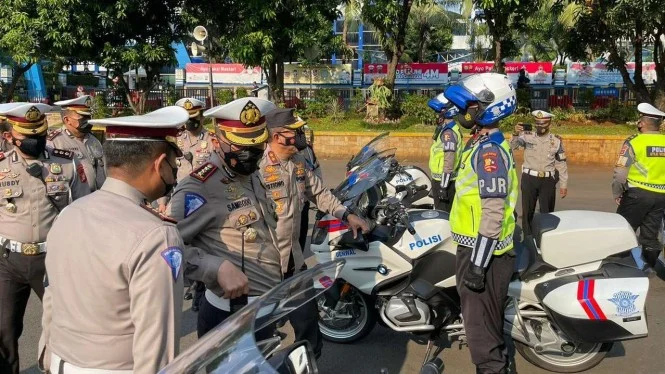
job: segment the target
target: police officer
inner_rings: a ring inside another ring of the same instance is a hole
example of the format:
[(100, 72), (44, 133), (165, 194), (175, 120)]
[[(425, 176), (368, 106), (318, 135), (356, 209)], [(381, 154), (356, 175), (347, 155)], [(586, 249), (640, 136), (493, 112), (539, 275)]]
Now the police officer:
[(197, 330), (199, 338), (228, 318), (233, 312), (277, 285), (282, 279), (279, 251), (274, 244), (275, 229), (276, 225), (273, 207), (256, 172), (268, 135), (263, 114), (275, 108), (274, 104), (266, 100), (254, 98), (243, 98), (208, 110), (203, 115), (215, 118), (217, 125), (216, 136), (213, 140), (215, 151), (223, 161), (219, 165), (209, 162), (196, 169), (179, 183), (169, 205), (170, 214), (179, 221), (178, 226), (185, 243), (186, 276), (190, 279), (204, 282), (207, 288), (198, 313)]
[(553, 212), (555, 207), (557, 182), (560, 182), (559, 191), (561, 198), (565, 198), (567, 194), (567, 187), (568, 175), (566, 157), (561, 137), (550, 133), (550, 127), (553, 115), (544, 111), (539, 110), (531, 112), (535, 119), (535, 131), (524, 131), (524, 125), (516, 124), (510, 144), (513, 150), (524, 148), (524, 161), (522, 167), (521, 189), (522, 193), (522, 227), (526, 236), (531, 233), (531, 226), (537, 201), (539, 204), (541, 213)]
[[(174, 104), (187, 110), (189, 114), (189, 118), (185, 125), (185, 129), (180, 134), (177, 141), (179, 146), (183, 153), (183, 157), (178, 158), (177, 162), (178, 166), (178, 180), (180, 181), (190, 174), (193, 170), (212, 160), (214, 164), (219, 165), (220, 161), (213, 150), (213, 146), (214, 132), (210, 132), (205, 129), (203, 125), (204, 119), (202, 113), (205, 108), (205, 102), (194, 98), (182, 98)], [(206, 286), (201, 282), (193, 282), (185, 294), (185, 300), (193, 297), (192, 306), (192, 310), (197, 312)], [(159, 200), (159, 208), (161, 212), (165, 211), (168, 200), (168, 196)]]
[[(183, 286), (182, 253), (183, 243), (174, 222), (149, 207), (149, 202), (167, 194), (176, 183), (176, 156), (181, 154), (176, 144), (177, 128), (189, 118), (185, 109), (171, 106), (140, 116), (101, 119), (90, 122), (106, 127), (105, 153), (109, 175), (101, 189), (73, 204), (59, 216), (48, 236), (49, 253), (46, 262), (48, 284), (44, 300), (43, 331), (40, 346), (40, 362), (52, 373), (155, 373), (178, 355)], [(74, 228), (78, 234), (72, 238)]]
[[(313, 132), (307, 125), (303, 125), (303, 129), (306, 135), (309, 134), (307, 138), (307, 147), (303, 150), (299, 152), (305, 160), (305, 167), (319, 178), (322, 179), (322, 169), (315, 154), (313, 147)], [(300, 247), (304, 252), (309, 229), (309, 219), (310, 201), (305, 201), (301, 214), (300, 234), (299, 241)]]
[(460, 297), (465, 329), (472, 360), (478, 373), (505, 373), (508, 368), (503, 336), (503, 313), (508, 287), (514, 269), (513, 234), (515, 226), (514, 211), (518, 194), (518, 180), (510, 145), (498, 128), (498, 122), (512, 114), (516, 107), (515, 89), (506, 76), (494, 73), (486, 73), (469, 76), (445, 91), (445, 97), (460, 109), (459, 124), (466, 128), (479, 127), (478, 137), (464, 149), (456, 183), (456, 193), (450, 216), (452, 238), (457, 245), (456, 272), (457, 287)]
[(430, 149), (429, 165), (432, 181), (432, 189), (435, 207), (438, 210), (449, 212), (452, 206), (452, 201), (455, 195), (455, 180), (459, 166), (463, 149), (462, 142), (463, 138), (459, 127), (454, 120), (454, 116), (458, 114), (458, 110), (446, 99), (443, 92), (436, 97), (432, 99), (428, 102), (429, 107), (439, 114), (437, 126), (433, 136), (434, 142)]
[(78, 159), (87, 181), (92, 191), (99, 189), (106, 178), (106, 172), (104, 166), (103, 149), (100, 141), (91, 133), (92, 129), (92, 125), (89, 121), (91, 118), (90, 106), (92, 98), (88, 95), (84, 95), (75, 99), (55, 102), (55, 105), (62, 107), (62, 112), (63, 128), (50, 132), (47, 138), (47, 144), (55, 148), (68, 150), (73, 152)]
[[(281, 269), (287, 279), (304, 265), (304, 255), (299, 243), (301, 216), (304, 203), (308, 200), (315, 204), (317, 208), (347, 222), (354, 233), (361, 228), (365, 232), (370, 229), (364, 220), (350, 212), (323, 184), (322, 180), (306, 167), (307, 160), (299, 153), (308, 147), (303, 129), (305, 122), (294, 115), (294, 109), (284, 109), (278, 108), (266, 114), (266, 122), (270, 136), (269, 143), (260, 164), (260, 174), (271, 198), (275, 203), (277, 215), (277, 243), (281, 256)], [(313, 299), (308, 305), (288, 316), (294, 329), (296, 341), (309, 340), (314, 352), (317, 357), (321, 354), (322, 338), (318, 326), (318, 309)]]
[(617, 212), (627, 219), (634, 230), (640, 229), (639, 240), (645, 261), (652, 269), (656, 266), (659, 255), (663, 248), (658, 239), (658, 233), (661, 228), (665, 207), (665, 136), (659, 132), (660, 125), (664, 117), (665, 113), (646, 103), (642, 103), (637, 106), (640, 117), (637, 123), (639, 134), (627, 138), (621, 149), (615, 166), (612, 187), (613, 194), (618, 206)]
[[(7, 152), (13, 148), (13, 145), (0, 136), (0, 152)], [(0, 112), (4, 112), (16, 107), (25, 104), (20, 102), (18, 103), (6, 103), (0, 104)], [(0, 116), (0, 128), (7, 128), (6, 120), (6, 116)]]
[(74, 200), (89, 193), (89, 186), (84, 182), (85, 176), (77, 172), (78, 162), (73, 153), (69, 151), (50, 148), (46, 146), (47, 127), (45, 113), (51, 110), (50, 105), (22, 103), (4, 111), (0, 113), (8, 119), (0, 125), (0, 132), (4, 140), (13, 145), (13, 149), (6, 153), (0, 152), (0, 250), (2, 254), (0, 263), (0, 373), (19, 373), (18, 340), (22, 333), (25, 309), (32, 289), (41, 300), (44, 293), (44, 263), (47, 235), (57, 215)]

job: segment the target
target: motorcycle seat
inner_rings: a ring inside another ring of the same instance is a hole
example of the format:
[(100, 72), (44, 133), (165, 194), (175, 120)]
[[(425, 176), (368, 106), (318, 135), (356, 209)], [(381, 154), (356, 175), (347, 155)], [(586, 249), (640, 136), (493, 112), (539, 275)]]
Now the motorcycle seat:
[(535, 241), (537, 248), (541, 248), (542, 237), (544, 233), (551, 231), (556, 229), (561, 221), (560, 218), (552, 214), (546, 213), (542, 213), (540, 214), (535, 214), (532, 223), (532, 235)]
[(532, 236), (527, 236), (522, 239), (523, 233), (520, 227), (516, 225), (514, 235), (514, 249), (516, 258), (515, 265), (515, 271), (521, 280), (526, 281), (540, 277), (546, 272), (550, 271), (555, 268), (544, 262), (538, 251), (536, 244), (536, 242)]

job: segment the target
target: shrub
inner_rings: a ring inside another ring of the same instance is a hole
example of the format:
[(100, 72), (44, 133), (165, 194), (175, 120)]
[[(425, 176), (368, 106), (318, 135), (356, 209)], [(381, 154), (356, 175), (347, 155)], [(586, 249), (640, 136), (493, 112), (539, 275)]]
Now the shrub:
[(520, 88), (516, 90), (518, 108), (529, 108), (531, 107), (530, 100), (530, 89), (528, 88)]
[(236, 87), (236, 99), (244, 98), (245, 97), (249, 97), (250, 95), (247, 89), (243, 87)]
[(106, 118), (110, 117), (110, 112), (106, 98), (105, 94), (102, 92), (98, 92), (94, 97), (91, 107), (92, 117), (94, 119)]
[(416, 118), (425, 124), (436, 124), (437, 115), (427, 104), (429, 100), (427, 96), (412, 94), (402, 96), (400, 108), (403, 115)]
[(634, 107), (627, 106), (616, 100), (610, 102), (607, 108), (596, 109), (589, 112), (589, 118), (599, 122), (608, 121), (619, 123), (623, 123), (635, 121), (638, 119), (638, 114)]
[(232, 101), (233, 101), (233, 91), (229, 89), (220, 89), (222, 90), (217, 90), (215, 93), (215, 98), (216, 100), (218, 105), (221, 105), (226, 104)]
[(353, 112), (358, 112), (363, 110), (365, 106), (365, 98), (363, 93), (361, 89), (356, 88), (353, 92), (350, 102), (350, 106), (349, 110)]

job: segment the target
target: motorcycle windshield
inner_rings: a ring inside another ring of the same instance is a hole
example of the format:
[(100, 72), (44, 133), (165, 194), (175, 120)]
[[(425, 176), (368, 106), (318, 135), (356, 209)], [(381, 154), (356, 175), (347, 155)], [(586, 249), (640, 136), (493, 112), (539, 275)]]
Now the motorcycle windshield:
[(366, 162), (371, 158), (388, 148), (388, 139), (389, 131), (381, 134), (362, 147), (360, 151), (347, 163), (347, 171), (351, 170), (356, 167), (357, 167)]
[(376, 185), (381, 182), (387, 179), (391, 165), (394, 159), (396, 149), (388, 149), (377, 154), (353, 170), (339, 186), (333, 190), (333, 194), (343, 203), (352, 200)]
[(242, 309), (200, 339), (193, 345), (183, 352), (171, 363), (159, 372), (163, 374), (206, 373), (278, 373), (266, 360), (254, 337), (254, 332), (273, 324), (319, 295), (332, 285), (344, 266), (344, 260), (320, 264), (283, 282)]

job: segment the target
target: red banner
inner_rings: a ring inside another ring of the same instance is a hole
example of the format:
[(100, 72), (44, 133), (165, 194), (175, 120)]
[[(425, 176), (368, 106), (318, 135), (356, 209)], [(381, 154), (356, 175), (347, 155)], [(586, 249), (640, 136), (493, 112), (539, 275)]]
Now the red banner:
[(246, 67), (241, 64), (220, 64), (194, 63), (187, 63), (185, 69), (187, 83), (209, 83), (210, 68), (212, 69), (213, 83), (240, 84), (251, 84), (254, 82), (261, 82), (261, 67)]
[[(553, 64), (550, 62), (506, 62), (504, 66), (506, 75), (510, 78), (513, 83), (517, 83), (519, 76), (520, 69), (525, 69), (525, 74), (531, 85), (538, 84), (552, 84), (552, 78)], [(462, 78), (472, 74), (476, 74), (490, 72), (494, 71), (494, 62), (471, 62), (467, 63), (462, 63)]]
[[(446, 84), (448, 81), (448, 63), (405, 63), (397, 65), (396, 84)], [(382, 77), (386, 75), (388, 70), (388, 64), (365, 64), (363, 68), (364, 70), (364, 82), (370, 85), (375, 77)]]
[(464, 77), (469, 74), (473, 74), (484, 73), (493, 71), (494, 67), (494, 62), (463, 62), (462, 65), (462, 73)]

